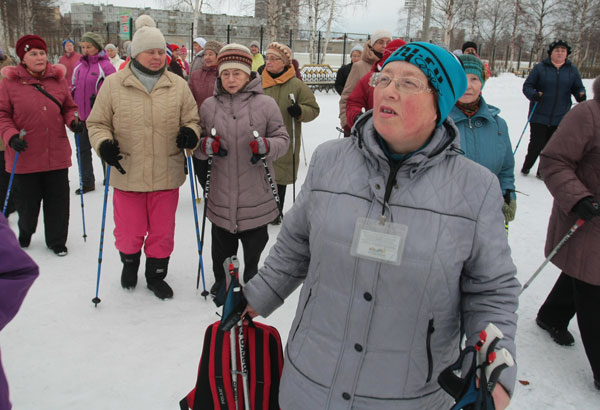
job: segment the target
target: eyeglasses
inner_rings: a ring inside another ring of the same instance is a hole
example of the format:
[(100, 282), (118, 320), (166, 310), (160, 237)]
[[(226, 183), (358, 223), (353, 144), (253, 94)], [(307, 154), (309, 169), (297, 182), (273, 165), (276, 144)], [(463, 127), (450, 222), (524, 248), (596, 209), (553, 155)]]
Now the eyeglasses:
[(393, 81), (397, 91), (401, 93), (415, 95), (424, 92), (433, 93), (433, 90), (426, 85), (422, 80), (414, 77), (405, 77), (393, 78), (387, 75), (380, 73), (374, 73), (371, 77), (369, 84), (372, 87), (378, 87), (383, 89), (389, 86), (392, 81)]

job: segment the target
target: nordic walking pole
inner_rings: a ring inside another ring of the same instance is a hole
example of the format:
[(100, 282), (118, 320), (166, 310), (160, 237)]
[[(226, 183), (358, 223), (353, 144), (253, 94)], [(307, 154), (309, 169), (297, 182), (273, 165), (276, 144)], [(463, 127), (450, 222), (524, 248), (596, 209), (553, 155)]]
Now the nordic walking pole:
[(533, 115), (538, 104), (538, 103), (536, 100), (524, 128), (517, 143), (513, 153), (513, 157), (515, 155), (517, 150), (519, 146), (523, 136), (530, 122)]
[(109, 187), (111, 166), (107, 164), (106, 171), (105, 182), (103, 206), (102, 218), (99, 249), (98, 264), (97, 278), (96, 287), (96, 296), (91, 300), (97, 308), (97, 304), (101, 302), (101, 300), (98, 296), (100, 279), (101, 271), (102, 257), (104, 236), (106, 215), (107, 205), (107, 200)]
[[(296, 198), (295, 189), (296, 172), (295, 149), (296, 134), (295, 129), (295, 117), (292, 116), (291, 121), (292, 119), (292, 156), (293, 174), (292, 179), (293, 177), (293, 203), (295, 203), (295, 196)], [(295, 99), (293, 93), (289, 94), (291, 100), (293, 105), (295, 103)]]
[[(201, 230), (200, 247), (200, 258), (202, 258), (202, 254), (204, 247), (204, 242), (205, 228), (207, 216), (207, 212), (208, 196), (210, 189), (210, 182), (212, 169), (213, 155), (211, 154), (208, 159), (207, 172), (205, 187), (204, 192), (204, 204), (202, 226)], [(211, 136), (214, 138), (216, 135), (216, 129), (212, 127), (211, 132)], [(199, 281), (200, 277), (197, 275), (197, 289), (199, 289)], [(204, 297), (204, 291), (203, 294)]]
[[(79, 174), (80, 196), (82, 214), (83, 232), (83, 237), (85, 243), (87, 236), (86, 232), (85, 217), (84, 208), (83, 189), (82, 176), (81, 159), (80, 144), (79, 133), (75, 133), (76, 145), (78, 165)], [(75, 119), (79, 122), (79, 115), (77, 111), (73, 114), (75, 115)]]
[[(7, 216), (7, 210), (11, 191), (15, 173), (16, 169), (17, 161), (19, 156), (19, 152), (17, 150), (16, 153), (13, 163), (11, 174), (9, 179), (9, 183), (5, 197), (5, 199), (2, 212), (5, 217)], [(26, 134), (26, 133), (25, 129), (21, 129), (19, 136), (20, 139), (23, 139)]]
[[(283, 216), (280, 204), (280, 198), (278, 194), (277, 190), (267, 163), (265, 156), (264, 155), (259, 157), (262, 161), (267, 177), (269, 183), (280, 214), (280, 218), (284, 217)], [(253, 155), (251, 162), (256, 164), (259, 156), (255, 155)], [(257, 140), (259, 136), (258, 131), (254, 130), (253, 133), (254, 139)]]
[(243, 328), (243, 321), (241, 318), (238, 324), (238, 343), (240, 359), (242, 380), (243, 393), (244, 401), (244, 406), (245, 410), (251, 410), (250, 405), (249, 391), (248, 380), (248, 370), (246, 353), (245, 348), (245, 342)]
[(197, 283), (197, 290), (199, 287), (199, 278), (201, 274), (203, 287), (202, 295), (206, 300), (206, 296), (209, 294), (206, 290), (204, 272), (202, 253), (202, 245), (200, 241), (200, 236), (198, 218), (196, 202), (196, 194), (194, 188), (194, 183), (195, 175), (192, 165), (191, 152), (188, 150), (186, 150), (186, 154), (188, 167), (188, 171), (190, 178), (190, 186), (191, 190), (193, 207), (195, 226), (199, 259)]
[(578, 219), (575, 223), (551, 252), (541, 265), (535, 272), (532, 276), (525, 284), (518, 295), (522, 294), (525, 289), (529, 287), (532, 282), (547, 264), (567, 241), (585, 222), (583, 219)]

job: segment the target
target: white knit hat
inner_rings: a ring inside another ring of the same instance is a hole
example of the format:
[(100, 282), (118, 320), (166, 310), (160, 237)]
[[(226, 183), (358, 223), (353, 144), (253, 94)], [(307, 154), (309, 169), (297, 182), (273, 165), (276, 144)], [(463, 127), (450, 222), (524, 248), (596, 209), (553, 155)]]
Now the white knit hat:
[(358, 44), (354, 46), (353, 46), (350, 52), (351, 55), (354, 51), (359, 51), (361, 54), (363, 51), (363, 46), (359, 44)]
[(154, 20), (151, 16), (147, 15), (141, 15), (135, 19), (135, 29), (138, 30), (142, 28), (143, 27), (151, 27), (156, 28), (156, 24)]
[(146, 50), (155, 49), (161, 49), (165, 50), (166, 46), (166, 42), (160, 30), (153, 27), (144, 26), (137, 30), (134, 35), (131, 45), (131, 58), (135, 58), (140, 53)]
[(382, 29), (374, 32), (371, 37), (371, 45), (373, 45), (379, 40), (383, 38), (387, 38), (392, 39), (392, 35), (390, 31)]
[(219, 76), (223, 70), (230, 69), (238, 69), (243, 71), (250, 75), (253, 57), (249, 49), (241, 44), (232, 43), (225, 46), (221, 49), (218, 55), (217, 60)]
[(198, 37), (194, 39), (193, 42), (197, 43), (200, 47), (204, 48), (207, 41), (202, 37)]

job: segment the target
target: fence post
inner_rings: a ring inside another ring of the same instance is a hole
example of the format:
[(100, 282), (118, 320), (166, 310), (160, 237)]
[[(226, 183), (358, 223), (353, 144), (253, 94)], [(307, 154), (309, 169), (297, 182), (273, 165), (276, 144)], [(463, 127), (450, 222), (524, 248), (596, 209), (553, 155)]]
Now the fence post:
[(264, 26), (261, 25), (260, 28), (260, 53), (264, 52), (263, 51), (263, 46), (264, 30)]
[(289, 34), (289, 48), (292, 49), (293, 49), (293, 31), (290, 27)]
[(495, 59), (496, 51), (496, 47), (494, 44), (492, 51), (492, 56), (490, 62), (490, 64), (492, 72), (496, 71), (495, 70)]
[(342, 62), (342, 66), (346, 64), (346, 56), (347, 38), (347, 33), (344, 33), (343, 40), (343, 51)]
[(318, 42), (317, 59), (317, 64), (320, 64), (321, 62), (321, 31), (319, 31), (318, 34)]
[(229, 45), (230, 41), (231, 27), (228, 23), (227, 28), (227, 42)]
[(187, 56), (189, 60), (189, 63), (192, 63), (195, 55), (193, 46), (194, 38), (194, 23), (193, 20), (190, 29), (190, 37), (191, 41), (190, 43), (190, 47), (192, 51), (191, 55), (189, 57)]

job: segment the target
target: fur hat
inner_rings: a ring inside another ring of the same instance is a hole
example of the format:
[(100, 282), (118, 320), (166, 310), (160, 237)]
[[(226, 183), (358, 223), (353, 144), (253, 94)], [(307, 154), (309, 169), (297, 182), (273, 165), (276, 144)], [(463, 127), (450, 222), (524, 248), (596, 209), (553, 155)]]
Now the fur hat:
[(555, 41), (550, 44), (547, 52), (549, 57), (551, 55), (553, 50), (557, 47), (561, 47), (566, 48), (567, 52), (567, 55), (570, 55), (571, 51), (571, 48), (568, 43), (560, 39)]
[(140, 53), (146, 50), (155, 49), (160, 49), (165, 50), (166, 46), (165, 40), (160, 30), (154, 27), (144, 26), (135, 32), (131, 45), (131, 58), (135, 58)]
[(391, 41), (392, 36), (391, 32), (387, 30), (382, 29), (374, 32), (371, 37), (371, 45), (373, 45), (379, 40), (383, 38), (389, 38)]
[(219, 74), (220, 75), (223, 70), (230, 69), (238, 69), (243, 71), (250, 75), (252, 63), (252, 54), (248, 48), (240, 44), (233, 43), (222, 47), (218, 55), (217, 61)]
[(214, 52), (214, 53), (218, 55), (221, 50), (223, 46), (223, 44), (217, 41), (208, 41), (205, 43), (204, 50), (210, 50)]
[(474, 55), (468, 54), (462, 54), (457, 57), (462, 62), (464, 70), (466, 74), (473, 74), (479, 77), (483, 87), (485, 83), (486, 77), (486, 70), (484, 66), (482, 61)]
[(471, 41), (467, 41), (462, 45), (461, 50), (464, 53), (467, 48), (474, 48), (476, 53), (477, 52), (478, 52), (477, 44), (476, 43)]
[(198, 45), (204, 49), (207, 41), (202, 37), (196, 37), (198, 38), (194, 38), (193, 42), (198, 44)]
[(99, 51), (102, 51), (104, 48), (104, 41), (103, 37), (98, 34), (91, 32), (87, 32), (82, 35), (80, 42), (87, 42), (89, 43)]
[(363, 50), (363, 46), (359, 44), (358, 44), (354, 46), (353, 46), (350, 52), (351, 55), (354, 51), (359, 51), (362, 55)]
[(427, 77), (432, 87), (438, 95), (438, 109), (440, 116), (438, 126), (443, 123), (452, 108), (465, 92), (467, 87), (467, 81), (465, 72), (457, 57), (449, 51), (439, 46), (425, 42), (411, 42), (397, 49), (385, 62), (383, 66), (395, 61), (404, 61), (414, 65), (420, 69)]
[(156, 24), (154, 20), (151, 16), (147, 15), (140, 15), (140, 16), (136, 18), (134, 25), (136, 31), (142, 28), (143, 27), (149, 27), (156, 28)]
[(269, 44), (265, 53), (267, 55), (272, 54), (282, 59), (285, 67), (289, 66), (293, 57), (291, 49), (287, 46), (283, 44), (277, 42), (273, 42)]
[(21, 61), (22, 61), (25, 54), (29, 51), (34, 48), (44, 50), (47, 54), (47, 46), (44, 40), (40, 36), (36, 35), (25, 35), (18, 40), (15, 47), (17, 55)]

